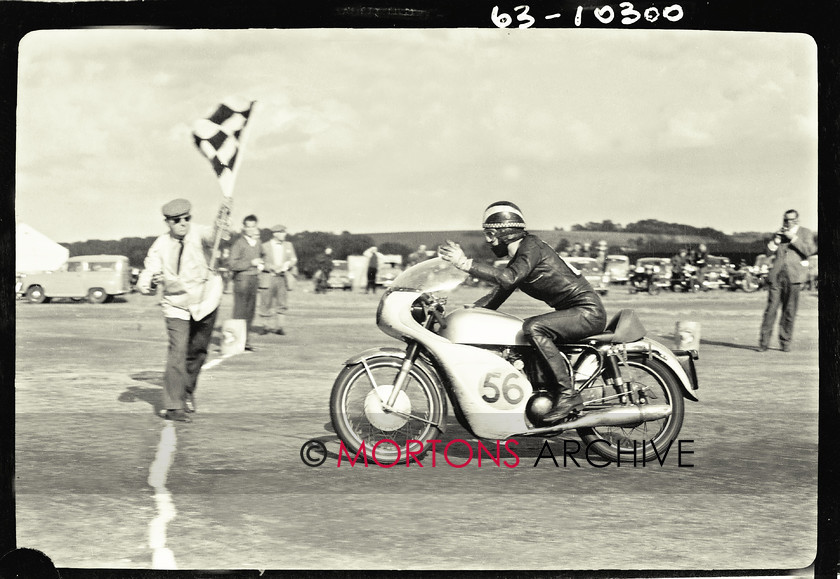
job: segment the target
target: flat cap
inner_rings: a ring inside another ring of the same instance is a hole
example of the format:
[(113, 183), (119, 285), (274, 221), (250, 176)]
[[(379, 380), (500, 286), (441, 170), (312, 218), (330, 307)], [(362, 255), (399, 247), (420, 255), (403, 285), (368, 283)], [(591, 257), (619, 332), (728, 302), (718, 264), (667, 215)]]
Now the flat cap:
[(286, 226), (281, 224), (279, 224), (271, 227), (271, 232), (285, 232), (286, 230)]
[(191, 209), (191, 204), (187, 199), (178, 198), (166, 203), (162, 208), (163, 215), (168, 218), (175, 217), (189, 213)]

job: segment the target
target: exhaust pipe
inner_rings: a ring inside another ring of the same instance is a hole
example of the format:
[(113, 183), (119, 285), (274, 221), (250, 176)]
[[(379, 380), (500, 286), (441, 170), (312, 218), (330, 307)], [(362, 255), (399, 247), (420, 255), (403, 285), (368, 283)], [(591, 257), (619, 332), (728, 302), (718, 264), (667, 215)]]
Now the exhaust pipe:
[(536, 428), (511, 436), (538, 436), (546, 434), (554, 434), (569, 430), (588, 427), (607, 426), (626, 426), (669, 417), (672, 412), (671, 405), (646, 405), (642, 406), (632, 405), (603, 410), (587, 412), (579, 418), (547, 427)]

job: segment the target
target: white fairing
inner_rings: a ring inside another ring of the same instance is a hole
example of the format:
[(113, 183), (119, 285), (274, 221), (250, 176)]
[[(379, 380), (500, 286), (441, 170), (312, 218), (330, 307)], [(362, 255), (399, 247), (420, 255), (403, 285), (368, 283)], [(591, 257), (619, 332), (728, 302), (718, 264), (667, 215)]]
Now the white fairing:
[[(525, 416), (525, 407), (534, 390), (525, 376), (501, 357), (489, 351), (456, 343), (446, 337), (428, 331), (411, 316), (411, 306), (424, 290), (421, 283), (416, 287), (405, 287), (398, 277), (392, 288), (383, 296), (377, 319), (380, 328), (387, 334), (399, 339), (407, 337), (417, 340), (432, 354), (451, 383), (454, 394), (474, 433), (481, 438), (502, 439), (529, 428)], [(471, 335), (462, 321), (475, 314), (486, 318), (491, 325), (497, 324), (492, 332), (500, 339), (517, 339), (517, 318), (483, 310), (460, 310), (458, 315), (450, 315), (447, 320), (455, 318), (450, 335), (457, 335), (460, 340), (485, 335), (486, 331)], [(445, 265), (431, 263), (429, 267), (437, 267), (435, 282), (439, 282)], [(521, 320), (518, 320), (518, 331), (521, 332)]]

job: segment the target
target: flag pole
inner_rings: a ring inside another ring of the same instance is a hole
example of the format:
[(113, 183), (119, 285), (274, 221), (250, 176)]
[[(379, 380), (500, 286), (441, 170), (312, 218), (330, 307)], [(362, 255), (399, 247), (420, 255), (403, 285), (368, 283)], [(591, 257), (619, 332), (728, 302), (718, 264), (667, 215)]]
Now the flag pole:
[(235, 182), (241, 163), (245, 146), (248, 129), (257, 107), (257, 101), (251, 101), (251, 105), (248, 119), (241, 131), (239, 139), (239, 146), (236, 155), (236, 161), (233, 166), (229, 175), (225, 175), (226, 179), (218, 179), (224, 200), (218, 211), (217, 218), (215, 235), (209, 268), (211, 271), (215, 271), (222, 237), (226, 232), (226, 227), (221, 226), (222, 223), (227, 223), (231, 214), (233, 194)]

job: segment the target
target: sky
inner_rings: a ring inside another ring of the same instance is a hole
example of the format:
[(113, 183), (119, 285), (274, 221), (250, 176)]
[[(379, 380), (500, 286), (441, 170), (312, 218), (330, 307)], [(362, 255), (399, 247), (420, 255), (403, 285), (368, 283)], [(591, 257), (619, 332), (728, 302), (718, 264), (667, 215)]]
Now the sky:
[(817, 227), (817, 47), (807, 35), (741, 32), (554, 29), (300, 30), (191, 30), (89, 29), (31, 32), (20, 44), (16, 149), (15, 219), (60, 242), (158, 235), (165, 231), (160, 206), (177, 196), (191, 200), (196, 222), (210, 223), (221, 201), (221, 190), (208, 161), (199, 153), (191, 137), (192, 126), (230, 96), (256, 100), (235, 184), (233, 218), (237, 228), (246, 214), (257, 214), (263, 227), (283, 222), (291, 232), (318, 231), (359, 233), (477, 229), (486, 205), (505, 199), (521, 206), (529, 229), (539, 230), (609, 220), (621, 226), (647, 218), (733, 232), (776, 230), (786, 209), (798, 208), (803, 226)]

